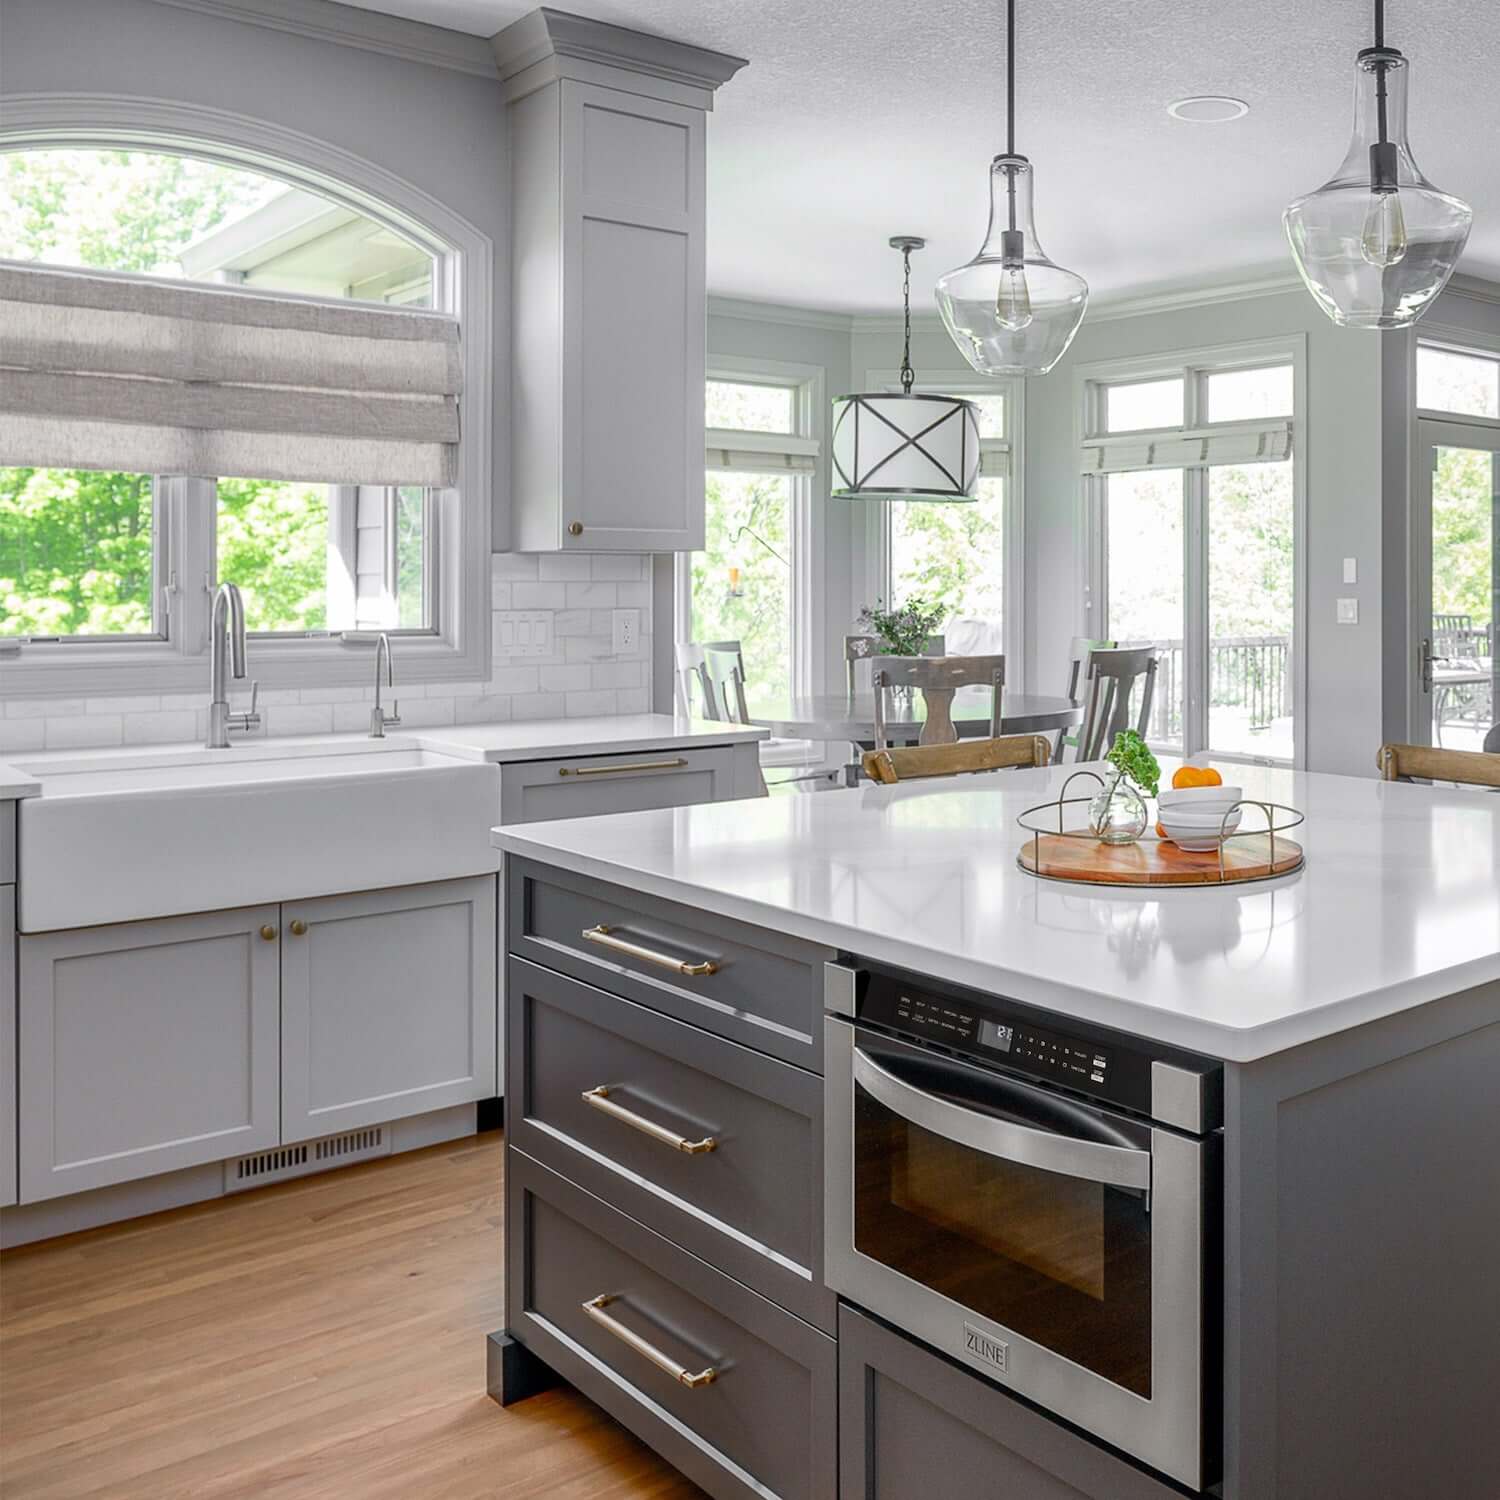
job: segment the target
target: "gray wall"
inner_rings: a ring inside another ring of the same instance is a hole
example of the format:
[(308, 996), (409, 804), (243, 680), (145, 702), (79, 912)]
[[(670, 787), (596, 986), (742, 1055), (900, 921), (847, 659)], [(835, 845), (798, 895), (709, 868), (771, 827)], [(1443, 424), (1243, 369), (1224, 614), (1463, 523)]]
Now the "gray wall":
[[(499, 81), (147, 0), (0, 0), (0, 129), (4, 129), (4, 97), (12, 94), (119, 95), (194, 104), (270, 121), (364, 158), (421, 187), (491, 238), (495, 246), (494, 347), (494, 515), (508, 519), (508, 411), (509, 283), (505, 106)], [(507, 546), (509, 537), (496, 535), (494, 548)]]

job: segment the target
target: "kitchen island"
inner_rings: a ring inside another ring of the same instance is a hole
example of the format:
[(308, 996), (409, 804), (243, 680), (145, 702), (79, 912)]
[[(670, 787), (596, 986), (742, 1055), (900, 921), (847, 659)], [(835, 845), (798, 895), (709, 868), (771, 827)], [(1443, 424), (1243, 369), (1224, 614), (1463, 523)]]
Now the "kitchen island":
[[(1497, 1453), (1500, 1179), (1500, 798), (1481, 793), (1252, 768), (1237, 776), (1245, 791), (1302, 809), (1305, 868), (1265, 885), (1142, 893), (1036, 881), (1016, 866), (1019, 812), (1056, 794), (1070, 768), (496, 829), (507, 863), (511, 942), (507, 1336), (493, 1343), (492, 1389), (509, 1401), (556, 1373), (579, 1385), (716, 1495), (897, 1496), (900, 1479), (930, 1461), (1011, 1480), (1016, 1493), (1107, 1500), (1207, 1492), (1233, 1500), (1354, 1500), (1492, 1496)], [(1087, 1037), (1201, 1063), (1223, 1107), (1206, 1128), (1201, 1482), (1149, 1461), (1117, 1432), (1107, 1445), (1007, 1394), (1008, 1374), (983, 1348), (924, 1348), (829, 1290), (825, 1158), (837, 1098), (824, 1090), (824, 985), (865, 965), (887, 965), (944, 995), (984, 995)]]

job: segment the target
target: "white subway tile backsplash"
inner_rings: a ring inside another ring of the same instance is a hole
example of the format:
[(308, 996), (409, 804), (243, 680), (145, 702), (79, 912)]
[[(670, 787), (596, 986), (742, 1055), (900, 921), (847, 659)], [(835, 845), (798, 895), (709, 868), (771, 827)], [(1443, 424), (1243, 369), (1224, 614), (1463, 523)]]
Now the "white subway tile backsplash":
[(616, 606), (618, 584), (607, 582), (566, 583), (566, 608), (571, 609), (610, 609)]
[(610, 716), (617, 712), (617, 696), (614, 690), (594, 690), (590, 691), (569, 692), (566, 696), (566, 713), (568, 717)]
[(123, 728), (121, 716), (116, 714), (80, 715), (46, 719), (45, 748), (52, 749), (115, 746), (122, 743)]
[(46, 719), (39, 718), (0, 720), (0, 752), (20, 752), (44, 749)]
[[(332, 732), (332, 704), (295, 704), (275, 704), (263, 709), (262, 718), (266, 734), (278, 736), (291, 735), (307, 735)], [(260, 701), (265, 702), (265, 694)]]
[[(650, 698), (650, 559), (629, 555), (552, 555), (496, 554), (490, 559), (493, 665), (490, 680), (459, 683), (404, 683), (398, 654), (395, 696), (408, 726), (646, 712)], [(207, 671), (201, 691), (86, 698), (14, 698), (0, 700), (0, 752), (202, 741), (207, 727)], [(345, 685), (329, 688), (265, 689), (259, 694), (264, 726), (257, 736), (367, 731), (373, 687)], [(612, 651), (612, 610), (617, 607), (643, 609), (638, 649), (619, 658)], [(248, 706), (249, 683), (230, 683), (233, 707)]]
[(517, 582), (512, 585), (513, 607), (517, 610), (557, 610), (568, 606), (567, 589), (587, 585), (570, 585), (559, 582)]

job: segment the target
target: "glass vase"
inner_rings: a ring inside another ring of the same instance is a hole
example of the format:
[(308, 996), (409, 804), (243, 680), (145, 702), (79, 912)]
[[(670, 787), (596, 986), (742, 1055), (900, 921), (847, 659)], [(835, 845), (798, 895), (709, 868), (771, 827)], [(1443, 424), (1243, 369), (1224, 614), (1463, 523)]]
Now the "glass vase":
[(1090, 830), (1105, 844), (1121, 845), (1137, 842), (1148, 827), (1148, 812), (1146, 804), (1139, 792), (1120, 775), (1113, 782), (1094, 797), (1089, 805)]

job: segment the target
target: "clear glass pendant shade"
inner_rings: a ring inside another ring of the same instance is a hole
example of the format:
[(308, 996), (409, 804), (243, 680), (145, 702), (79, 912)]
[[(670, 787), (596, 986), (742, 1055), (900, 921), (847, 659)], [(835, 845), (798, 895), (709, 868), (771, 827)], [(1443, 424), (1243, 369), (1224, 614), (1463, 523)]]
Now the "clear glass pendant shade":
[(1465, 246), (1473, 216), (1466, 202), (1433, 186), (1416, 167), (1407, 139), (1407, 61), (1395, 49), (1373, 48), (1361, 53), (1356, 63), (1354, 135), (1346, 156), (1332, 180), (1285, 209), (1284, 225), (1299, 272), (1318, 304), (1339, 325), (1380, 329), (1407, 326), (1420, 317), (1449, 279)]
[(975, 370), (987, 376), (1042, 374), (1051, 369), (1066, 351), (1083, 319), (1089, 290), (1082, 277), (1053, 263), (1038, 244), (1033, 216), (1031, 164), (1022, 156), (1000, 155), (992, 162), (990, 223), (984, 243), (975, 259), (938, 279), (935, 295), (943, 321), (956, 346)]

